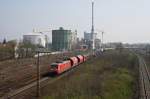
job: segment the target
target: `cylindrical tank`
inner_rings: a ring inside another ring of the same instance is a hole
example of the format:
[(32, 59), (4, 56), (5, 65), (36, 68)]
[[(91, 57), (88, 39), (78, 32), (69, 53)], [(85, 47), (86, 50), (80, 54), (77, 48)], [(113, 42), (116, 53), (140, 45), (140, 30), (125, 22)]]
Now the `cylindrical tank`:
[(40, 33), (29, 33), (24, 35), (23, 36), (23, 42), (28, 42), (35, 45), (39, 45), (43, 47), (47, 46), (46, 45), (46, 42), (45, 35), (44, 35)]
[(71, 40), (72, 33), (71, 30), (65, 30), (62, 28), (58, 29), (60, 30), (53, 30), (52, 33), (52, 44), (53, 50), (58, 51), (67, 50), (71, 50), (71, 46), (72, 42), (71, 43), (72, 38)]

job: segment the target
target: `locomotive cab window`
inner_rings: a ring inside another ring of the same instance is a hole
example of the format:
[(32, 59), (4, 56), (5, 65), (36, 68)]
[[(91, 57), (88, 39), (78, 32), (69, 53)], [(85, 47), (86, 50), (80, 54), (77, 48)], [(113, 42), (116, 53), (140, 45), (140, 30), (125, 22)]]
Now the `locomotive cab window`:
[(59, 66), (57, 64), (53, 64), (52, 63), (51, 68), (57, 68)]

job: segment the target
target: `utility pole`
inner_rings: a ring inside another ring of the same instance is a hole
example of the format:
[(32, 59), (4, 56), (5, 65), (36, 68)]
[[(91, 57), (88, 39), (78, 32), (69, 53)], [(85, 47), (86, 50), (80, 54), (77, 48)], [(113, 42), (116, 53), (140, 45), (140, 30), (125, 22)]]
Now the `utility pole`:
[(39, 56), (40, 52), (38, 50), (37, 55), (38, 53), (37, 64), (37, 97), (41, 96), (40, 95), (40, 57)]
[(102, 52), (104, 49), (103, 42), (103, 38), (104, 32), (102, 30)]
[(40, 53), (47, 53), (47, 54), (52, 52), (48, 51), (42, 51), (38, 50), (37, 53), (38, 57), (37, 58), (37, 86), (36, 91), (37, 97), (40, 97), (41, 93), (40, 88), (41, 88), (40, 81)]

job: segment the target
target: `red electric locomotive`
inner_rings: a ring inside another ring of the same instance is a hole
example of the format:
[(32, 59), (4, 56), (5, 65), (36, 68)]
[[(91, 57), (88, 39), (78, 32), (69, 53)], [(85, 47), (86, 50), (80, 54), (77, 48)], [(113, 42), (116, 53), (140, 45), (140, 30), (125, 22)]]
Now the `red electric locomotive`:
[(60, 74), (64, 72), (65, 71), (66, 71), (71, 68), (71, 61), (67, 60), (69, 61), (64, 61), (56, 63), (51, 64), (51, 68), (50, 71), (56, 73), (56, 74)]

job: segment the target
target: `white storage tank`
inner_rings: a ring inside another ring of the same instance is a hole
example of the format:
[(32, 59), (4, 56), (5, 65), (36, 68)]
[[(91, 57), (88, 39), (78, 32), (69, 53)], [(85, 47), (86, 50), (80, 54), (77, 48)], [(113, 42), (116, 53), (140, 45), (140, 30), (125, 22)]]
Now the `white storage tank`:
[(40, 33), (37, 33), (33, 32), (35, 33), (30, 33), (23, 35), (23, 42), (28, 42), (35, 45), (39, 45), (43, 47), (46, 47), (46, 36), (44, 34)]

